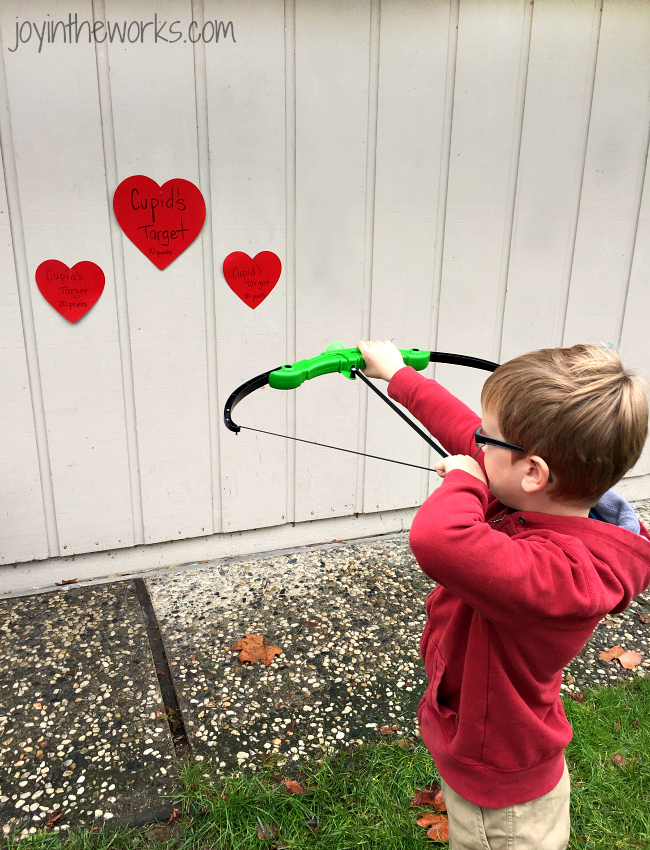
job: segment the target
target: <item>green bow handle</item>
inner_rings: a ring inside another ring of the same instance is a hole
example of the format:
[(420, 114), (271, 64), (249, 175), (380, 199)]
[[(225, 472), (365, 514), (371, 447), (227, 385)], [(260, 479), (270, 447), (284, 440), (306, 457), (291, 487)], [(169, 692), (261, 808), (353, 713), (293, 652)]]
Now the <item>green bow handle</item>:
[[(311, 358), (301, 360), (293, 364), (285, 365), (271, 372), (268, 377), (268, 383), (273, 388), (285, 390), (294, 389), (302, 385), (304, 381), (329, 373), (339, 372), (352, 380), (356, 379), (352, 369), (360, 370), (365, 368), (365, 362), (358, 348), (345, 348), (341, 342), (332, 342), (323, 353)], [(407, 350), (400, 350), (404, 363), (418, 371), (424, 370), (430, 362), (430, 352), (414, 348)]]

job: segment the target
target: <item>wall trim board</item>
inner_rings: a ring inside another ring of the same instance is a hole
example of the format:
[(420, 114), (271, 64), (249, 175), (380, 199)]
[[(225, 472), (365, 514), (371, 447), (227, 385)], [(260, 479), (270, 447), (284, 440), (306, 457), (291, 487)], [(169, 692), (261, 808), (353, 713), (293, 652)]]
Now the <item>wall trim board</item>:
[(397, 510), (354, 516), (322, 519), (261, 529), (253, 529), (99, 552), (0, 566), (0, 598), (20, 592), (55, 587), (56, 583), (76, 579), (78, 583), (92, 579), (109, 578), (115, 580), (122, 576), (192, 562), (253, 555), (280, 549), (329, 544), (334, 540), (347, 540), (408, 530), (417, 508)]

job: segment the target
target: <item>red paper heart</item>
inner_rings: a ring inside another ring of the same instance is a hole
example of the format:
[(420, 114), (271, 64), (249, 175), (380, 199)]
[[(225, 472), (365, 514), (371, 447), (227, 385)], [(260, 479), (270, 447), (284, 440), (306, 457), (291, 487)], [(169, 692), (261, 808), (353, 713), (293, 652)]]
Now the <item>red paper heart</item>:
[(70, 322), (74, 323), (92, 308), (102, 294), (105, 283), (105, 277), (101, 268), (93, 262), (87, 261), (78, 262), (71, 268), (57, 260), (50, 259), (41, 263), (36, 270), (35, 277), (39, 290), (48, 303)]
[(264, 251), (259, 253), (253, 258), (243, 252), (233, 252), (226, 257), (223, 263), (223, 272), (228, 285), (243, 302), (253, 310), (265, 300), (276, 284), (281, 274), (282, 266), (280, 259), (274, 252)]
[(146, 176), (136, 175), (125, 179), (119, 185), (114, 193), (113, 207), (118, 223), (129, 239), (161, 270), (165, 268), (174, 260), (196, 239), (204, 224), (206, 211), (204, 199), (199, 189), (189, 181), (178, 178), (167, 181), (162, 187)]

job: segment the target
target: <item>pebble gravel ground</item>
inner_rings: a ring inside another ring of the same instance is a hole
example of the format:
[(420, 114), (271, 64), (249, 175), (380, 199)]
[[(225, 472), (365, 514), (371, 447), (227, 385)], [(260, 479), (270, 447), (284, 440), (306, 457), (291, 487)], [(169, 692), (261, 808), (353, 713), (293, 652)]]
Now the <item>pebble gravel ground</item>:
[[(260, 560), (244, 560), (148, 579), (147, 584), (158, 616), (187, 731), (196, 758), (212, 757), (224, 772), (245, 764), (255, 767), (262, 757), (276, 756), (279, 763), (317, 757), (332, 748), (380, 736), (380, 726), (395, 726), (401, 736), (415, 734), (417, 705), (424, 688), (424, 672), (418, 653), (419, 635), (425, 622), (424, 602), (431, 583), (414, 565), (405, 534), (375, 541), (347, 544)], [(266, 643), (284, 650), (268, 664), (240, 664), (237, 652), (228, 649), (247, 634), (263, 634)]]
[[(417, 705), (425, 687), (425, 674), (419, 655), (419, 640), (425, 620), (424, 601), (433, 584), (418, 568), (408, 546), (407, 533), (272, 557), (265, 560), (243, 559), (150, 578), (147, 582), (160, 623), (192, 749), (196, 759), (212, 758), (224, 772), (245, 764), (254, 769), (264, 760), (274, 759), (279, 764), (317, 757), (336, 747), (381, 737), (380, 727), (396, 727), (393, 734), (409, 738), (417, 735)], [(588, 685), (609, 684), (650, 673), (650, 627), (636, 615), (650, 613), (650, 592), (639, 596), (624, 613), (604, 619), (579, 655), (566, 669), (562, 687), (567, 696)], [(237, 652), (228, 649), (248, 634), (262, 634), (266, 643), (284, 650), (267, 665), (239, 663)], [(642, 653), (644, 659), (635, 670), (624, 669), (618, 661), (599, 662), (598, 653), (615, 645)], [(650, 503), (636, 506), (650, 527)]]
[(133, 811), (161, 808), (160, 793), (171, 793), (175, 759), (138, 599), (131, 581), (0, 601), (0, 822), (4, 833), (28, 834), (45, 825), (47, 814), (59, 810), (63, 816), (54, 829), (102, 823), (120, 823)]

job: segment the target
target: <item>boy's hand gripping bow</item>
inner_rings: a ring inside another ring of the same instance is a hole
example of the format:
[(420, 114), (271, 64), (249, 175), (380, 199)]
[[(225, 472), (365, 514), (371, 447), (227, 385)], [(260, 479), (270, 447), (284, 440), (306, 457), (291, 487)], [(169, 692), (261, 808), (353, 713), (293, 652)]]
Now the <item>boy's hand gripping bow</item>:
[[(324, 374), (338, 372), (353, 380), (358, 377), (374, 392), (379, 396), (430, 445), (443, 457), (448, 456), (446, 452), (421, 429), (362, 373), (365, 363), (358, 348), (344, 348), (342, 343), (337, 342), (329, 345), (322, 354), (264, 372), (241, 385), (229, 396), (224, 409), (224, 423), (229, 430), (238, 433), (242, 428), (307, 443), (432, 471), (428, 468), (338, 447), (236, 424), (232, 418), (232, 413), (237, 404), (254, 391), (268, 385), (274, 388), (286, 390), (298, 388), (303, 382)], [(425, 369), (429, 362), (435, 362), (466, 366), (491, 372), (498, 368), (498, 364), (488, 360), (450, 353), (427, 351), (414, 348), (400, 351), (405, 363), (420, 371)]]

